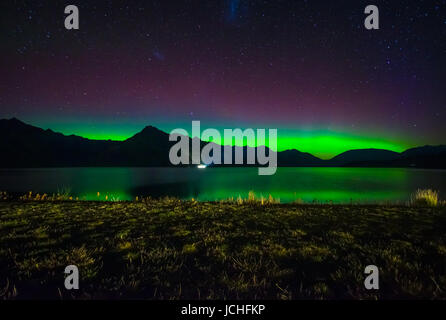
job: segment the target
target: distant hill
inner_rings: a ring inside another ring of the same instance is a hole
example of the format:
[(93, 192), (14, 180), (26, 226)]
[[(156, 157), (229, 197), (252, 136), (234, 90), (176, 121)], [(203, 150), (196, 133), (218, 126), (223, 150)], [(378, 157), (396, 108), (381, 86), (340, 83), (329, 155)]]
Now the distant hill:
[(286, 150), (278, 153), (278, 165), (281, 166), (325, 166), (326, 162), (314, 156), (309, 153), (304, 153), (297, 150)]
[[(169, 141), (168, 134), (152, 126), (147, 126), (140, 132), (125, 141), (99, 140), (92, 140), (73, 135), (67, 136), (49, 129), (45, 130), (25, 123), (14, 118), (7, 120), (0, 120), (0, 167), (51, 167), (110, 166), (170, 166), (169, 151), (174, 142)], [(446, 168), (446, 145), (426, 146), (410, 149), (400, 153), (379, 149), (363, 149), (346, 151), (329, 160), (322, 160), (308, 153), (301, 152), (297, 150), (288, 150), (277, 153), (278, 166), (350, 166), (373, 167), (406, 167), (429, 168)], [(243, 154), (243, 162), (246, 163), (247, 152), (253, 148), (247, 147), (231, 147), (233, 156), (233, 164), (235, 159), (235, 150), (241, 150)], [(201, 147), (209, 143), (200, 141)], [(224, 152), (222, 146), (221, 153), (223, 157)], [(272, 151), (266, 148), (267, 154)], [(192, 141), (188, 137), (190, 145)], [(253, 147), (255, 154), (257, 149)]]
[(401, 153), (379, 149), (363, 149), (347, 151), (327, 161), (327, 165), (332, 166), (370, 167), (404, 167), (427, 168), (446, 168), (446, 146), (442, 145), (437, 146), (426, 146), (409, 149)]
[(360, 149), (358, 150), (350, 150), (342, 153), (327, 161), (328, 164), (336, 166), (347, 166), (345, 165), (354, 166), (369, 165), (374, 162), (377, 163), (383, 163), (395, 160), (399, 158), (400, 154), (396, 152), (387, 150), (379, 149)]
[(413, 167), (424, 168), (446, 168), (446, 145), (441, 145), (437, 146), (425, 146), (409, 149), (401, 153), (401, 157), (393, 162), (393, 166)]
[(10, 120), (0, 120), (0, 148), (1, 152), (0, 163), (1, 167), (21, 167), (32, 166), (36, 167), (67, 166), (81, 166), (100, 161), (100, 156), (106, 150), (115, 146), (115, 142), (99, 141), (95, 141), (72, 135), (67, 136), (49, 130), (45, 130), (32, 126), (26, 124), (14, 118)]
[(10, 120), (0, 120), (0, 149), (2, 153), (0, 160), (0, 167), (31, 167), (110, 166), (169, 166), (168, 151), (170, 147), (167, 134), (153, 127), (147, 127), (139, 133), (126, 141), (92, 140), (73, 135), (68, 136), (48, 130), (44, 130), (24, 123), (14, 118)]

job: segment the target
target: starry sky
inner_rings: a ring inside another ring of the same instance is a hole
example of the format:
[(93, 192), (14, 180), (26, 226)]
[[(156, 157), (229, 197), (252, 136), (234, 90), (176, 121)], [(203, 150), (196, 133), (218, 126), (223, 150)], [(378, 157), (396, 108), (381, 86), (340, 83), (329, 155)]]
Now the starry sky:
[[(414, 146), (446, 143), (446, 83), (446, 1), (372, 1), (380, 9), (380, 30), (366, 30), (364, 26), (364, 9), (371, 1), (265, 0), (100, 1), (73, 0), (21, 1), (4, 0), (0, 5), (0, 118), (16, 117), (31, 124), (68, 134), (75, 134), (94, 139), (126, 139), (150, 124), (167, 132), (178, 127), (191, 131), (191, 120), (200, 120), (203, 128), (278, 128), (278, 150), (295, 148), (326, 159), (348, 149), (379, 148), (401, 151)], [(66, 30), (64, 26), (64, 7), (71, 4), (77, 5), (80, 12), (80, 30)]]

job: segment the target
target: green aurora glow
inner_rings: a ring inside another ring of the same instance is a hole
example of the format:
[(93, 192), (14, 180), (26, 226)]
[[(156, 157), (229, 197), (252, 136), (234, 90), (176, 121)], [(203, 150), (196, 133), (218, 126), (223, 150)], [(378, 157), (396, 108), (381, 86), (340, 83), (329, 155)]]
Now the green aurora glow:
[[(345, 151), (355, 149), (365, 149), (370, 148), (392, 150), (390, 151), (401, 152), (415, 145), (395, 138), (390, 139), (386, 139), (378, 135), (374, 135), (370, 133), (362, 134), (324, 130), (308, 130), (282, 129), (278, 128), (278, 134), (277, 149), (280, 151), (292, 149), (296, 149), (302, 152), (307, 152), (322, 159), (329, 159)], [(143, 129), (146, 125), (131, 123), (123, 123), (118, 125), (115, 123), (87, 124), (79, 122), (80, 123), (53, 123), (49, 125), (46, 123), (42, 127), (48, 127), (56, 131), (67, 135), (74, 134), (90, 139), (99, 140), (109, 140), (122, 141), (129, 138)], [(191, 123), (178, 125), (164, 124), (154, 125), (161, 130), (168, 133), (175, 128), (184, 128), (190, 133), (191, 127)], [(224, 127), (215, 127), (222, 135)], [(201, 132), (207, 128), (202, 126)], [(234, 142), (231, 145), (239, 145)], [(265, 135), (268, 137), (268, 130)]]

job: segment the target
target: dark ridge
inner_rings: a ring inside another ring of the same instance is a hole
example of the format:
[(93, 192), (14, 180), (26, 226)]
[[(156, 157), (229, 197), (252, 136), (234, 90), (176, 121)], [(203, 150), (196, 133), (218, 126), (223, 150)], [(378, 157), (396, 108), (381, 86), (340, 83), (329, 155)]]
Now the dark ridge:
[[(74, 135), (67, 136), (49, 129), (45, 130), (25, 123), (16, 118), (0, 119), (0, 150), (2, 151), (0, 159), (0, 167), (61, 167), (100, 166), (170, 166), (169, 155), (170, 149), (177, 141), (169, 141), (169, 135), (153, 126), (148, 126), (125, 141), (99, 140), (92, 140)], [(342, 153), (329, 160), (322, 160), (310, 154), (296, 150), (287, 150), (277, 153), (278, 166), (349, 166), (372, 167), (405, 167), (428, 168), (446, 168), (446, 145), (433, 146), (428, 145), (409, 149), (401, 153), (379, 149), (368, 149), (350, 150)], [(247, 154), (251, 149), (265, 148), (261, 146), (257, 148), (243, 147), (231, 147), (234, 162), (236, 149), (243, 152), (243, 163), (246, 164)], [(200, 141), (201, 147), (209, 143)], [(273, 152), (266, 147), (266, 153)], [(191, 149), (191, 140), (188, 136), (189, 143)], [(222, 155), (224, 148), (220, 146)]]

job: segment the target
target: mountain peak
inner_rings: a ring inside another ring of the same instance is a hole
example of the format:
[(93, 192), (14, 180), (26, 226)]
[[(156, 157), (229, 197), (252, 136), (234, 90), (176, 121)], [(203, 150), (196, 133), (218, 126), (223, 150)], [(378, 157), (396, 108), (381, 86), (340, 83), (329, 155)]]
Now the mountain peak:
[(164, 132), (153, 126), (150, 125), (145, 127), (142, 130), (126, 140), (127, 141), (137, 141), (149, 139), (153, 140), (154, 139), (160, 139), (164, 140), (168, 138), (168, 134)]
[(161, 133), (159, 132), (165, 133), (163, 132), (157, 128), (151, 125), (147, 125), (149, 126), (145, 126), (140, 132), (141, 133), (151, 133), (149, 134), (157, 133)]
[[(99, 166), (103, 165), (128, 166), (170, 165), (167, 155), (173, 142), (169, 141), (169, 134), (151, 125), (147, 126), (130, 138), (124, 141), (91, 140), (73, 135), (67, 136), (49, 129), (45, 130), (25, 123), (15, 117), (10, 119), (0, 119), (0, 150), (8, 150), (0, 160), (0, 167), (35, 166)], [(330, 160), (322, 160), (310, 154), (294, 149), (278, 152), (277, 159), (279, 166), (376, 166), (434, 168), (445, 168), (446, 150), (446, 145), (431, 146), (426, 145), (406, 150), (401, 153), (388, 150), (370, 148), (351, 150), (342, 153)], [(195, 137), (192, 141), (198, 140), (201, 146), (206, 143)], [(247, 149), (247, 147), (232, 147), (236, 149)], [(259, 145), (258, 149), (266, 148)]]
[(7, 122), (7, 123), (11, 124), (22, 125), (26, 125), (25, 123), (15, 117), (13, 117), (9, 119), (2, 119), (1, 121)]

